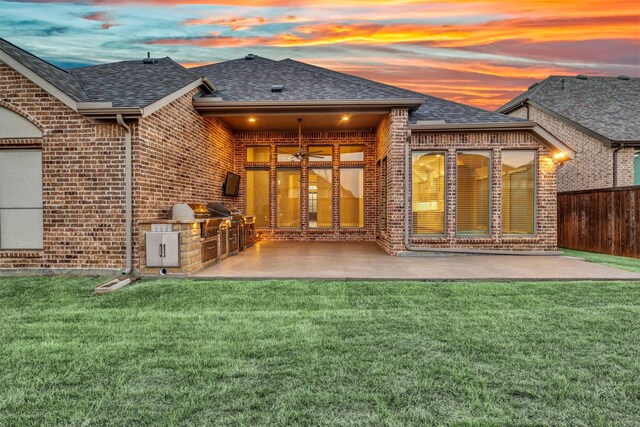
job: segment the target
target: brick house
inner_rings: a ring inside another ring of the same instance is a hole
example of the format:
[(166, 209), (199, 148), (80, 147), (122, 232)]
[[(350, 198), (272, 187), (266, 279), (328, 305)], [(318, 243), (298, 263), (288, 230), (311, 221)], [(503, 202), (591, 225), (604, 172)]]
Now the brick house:
[[(253, 215), (262, 238), (277, 240), (356, 240), (376, 242), (391, 255), (414, 251), (491, 253), (535, 253), (556, 251), (556, 167), (574, 152), (535, 122), (486, 111), (291, 60), (274, 61), (252, 55), (236, 60), (187, 69), (168, 58), (138, 60), (62, 70), (0, 38), (0, 269), (51, 272), (145, 272), (144, 233), (150, 223), (168, 219), (173, 204), (218, 200), (228, 202)], [(198, 235), (193, 224), (175, 224), (187, 251), (196, 251)], [(228, 171), (241, 176), (238, 197), (224, 197), (222, 185)], [(203, 266), (194, 261), (169, 272), (188, 273)]]
[(576, 76), (551, 76), (539, 83), (534, 84), (526, 91), (498, 109), (497, 112), (537, 122), (544, 128), (575, 151), (575, 159), (558, 169), (558, 191), (572, 191), (635, 185), (640, 185), (640, 97), (640, 78), (621, 77), (596, 77), (580, 75)]

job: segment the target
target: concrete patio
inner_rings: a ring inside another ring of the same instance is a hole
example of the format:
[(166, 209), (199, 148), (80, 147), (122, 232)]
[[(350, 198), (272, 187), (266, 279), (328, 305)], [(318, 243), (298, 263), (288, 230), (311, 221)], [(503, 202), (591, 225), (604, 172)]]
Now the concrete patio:
[(304, 279), (430, 280), (630, 280), (640, 280), (640, 274), (588, 262), (580, 259), (562, 256), (471, 255), (417, 256), (388, 256), (375, 242), (259, 242), (252, 247), (234, 256), (228, 258), (195, 274), (194, 277), (211, 278), (262, 279), (266, 278), (283, 279), (287, 278)]

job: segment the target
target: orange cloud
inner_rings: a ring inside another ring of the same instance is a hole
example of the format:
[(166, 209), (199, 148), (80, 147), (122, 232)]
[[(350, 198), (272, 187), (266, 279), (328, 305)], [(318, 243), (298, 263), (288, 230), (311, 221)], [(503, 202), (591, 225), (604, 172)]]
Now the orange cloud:
[(102, 29), (107, 30), (112, 27), (120, 24), (114, 21), (110, 15), (106, 12), (93, 12), (83, 15), (81, 18), (92, 21), (97, 21), (101, 22), (99, 28)]
[(234, 31), (250, 29), (256, 26), (263, 25), (266, 21), (266, 19), (262, 17), (251, 18), (231, 17), (229, 18), (210, 18), (190, 19), (183, 21), (183, 25), (191, 26), (192, 25), (215, 25), (228, 27)]
[(292, 32), (265, 37), (255, 37), (239, 38), (215, 35), (191, 38), (169, 38), (148, 41), (152, 44), (180, 44), (212, 47), (262, 45), (282, 47), (301, 46), (317, 46), (341, 43), (356, 44), (383, 44), (416, 43), (442, 47), (466, 47), (514, 39), (521, 39), (539, 42), (548, 41), (572, 41), (591, 40), (596, 33), (599, 39), (624, 39), (640, 37), (640, 29), (637, 16), (612, 16), (610, 17), (547, 19), (535, 19), (521, 18), (467, 25), (443, 25), (391, 24), (374, 23), (368, 24), (341, 24), (325, 23), (302, 25), (295, 28)]

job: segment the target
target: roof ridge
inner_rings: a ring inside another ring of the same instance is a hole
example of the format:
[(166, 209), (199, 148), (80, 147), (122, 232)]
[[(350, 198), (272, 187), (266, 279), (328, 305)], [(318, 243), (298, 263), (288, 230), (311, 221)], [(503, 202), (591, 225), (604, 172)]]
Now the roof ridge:
[[(312, 68), (314, 69), (306, 69), (308, 71), (326, 75), (330, 74), (329, 77), (335, 78), (339, 78), (344, 81), (355, 79), (357, 79), (359, 85), (365, 86), (365, 82), (375, 83), (375, 84), (415, 94), (419, 96), (425, 96), (425, 94), (398, 87), (384, 83), (354, 75), (344, 73), (310, 64), (300, 61), (294, 60), (290, 58), (287, 58), (276, 62), (280, 63), (286, 61), (290, 61), (295, 67), (302, 68), (297, 64), (302, 64), (303, 66)], [(386, 88), (375, 88), (396, 96), (392, 91)]]

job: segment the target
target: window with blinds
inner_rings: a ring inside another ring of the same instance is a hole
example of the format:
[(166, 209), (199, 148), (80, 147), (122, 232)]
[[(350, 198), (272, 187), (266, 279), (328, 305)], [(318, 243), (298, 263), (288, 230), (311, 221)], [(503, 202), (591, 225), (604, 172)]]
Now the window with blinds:
[(277, 226), (283, 228), (299, 228), (301, 224), (301, 219), (300, 215), (301, 207), (300, 169), (278, 169), (277, 174)]
[(269, 227), (269, 202), (270, 198), (269, 191), (269, 170), (262, 170), (255, 169), (246, 171), (246, 210), (247, 214), (255, 216), (255, 226), (263, 228)]
[(502, 150), (502, 234), (518, 234), (533, 235), (535, 225), (535, 165), (536, 151), (511, 150)]
[(490, 228), (490, 206), (491, 170), (490, 165), (491, 151), (460, 151), (457, 155), (456, 222), (457, 235), (488, 235)]
[(412, 157), (412, 230), (414, 235), (443, 235), (445, 231), (445, 154), (441, 152), (413, 152)]

